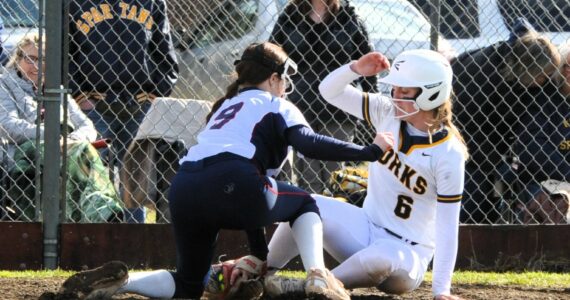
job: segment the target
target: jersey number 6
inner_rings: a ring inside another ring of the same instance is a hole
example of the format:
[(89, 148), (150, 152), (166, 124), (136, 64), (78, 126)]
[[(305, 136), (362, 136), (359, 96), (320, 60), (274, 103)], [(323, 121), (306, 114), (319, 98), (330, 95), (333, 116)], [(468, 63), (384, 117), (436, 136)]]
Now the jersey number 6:
[(241, 102), (236, 104), (235, 104), (228, 107), (221, 111), (215, 118), (217, 122), (213, 124), (210, 128), (211, 129), (219, 129), (225, 125), (228, 122), (234, 118), (236, 114), (240, 111), (244, 104), (245, 103)]
[(399, 217), (405, 219), (409, 218), (412, 210), (413, 200), (411, 197), (403, 195), (399, 195), (398, 197), (397, 204), (394, 210), (394, 213)]

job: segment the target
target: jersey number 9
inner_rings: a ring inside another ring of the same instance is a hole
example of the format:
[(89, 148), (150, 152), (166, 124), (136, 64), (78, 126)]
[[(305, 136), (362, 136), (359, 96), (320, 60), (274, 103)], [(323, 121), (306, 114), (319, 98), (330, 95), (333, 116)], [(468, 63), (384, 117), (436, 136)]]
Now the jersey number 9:
[(244, 104), (245, 103), (241, 102), (236, 104), (235, 104), (228, 107), (221, 111), (215, 118), (217, 122), (213, 124), (210, 128), (211, 129), (219, 129), (222, 127), (231, 120), (235, 118), (236, 114), (240, 111)]

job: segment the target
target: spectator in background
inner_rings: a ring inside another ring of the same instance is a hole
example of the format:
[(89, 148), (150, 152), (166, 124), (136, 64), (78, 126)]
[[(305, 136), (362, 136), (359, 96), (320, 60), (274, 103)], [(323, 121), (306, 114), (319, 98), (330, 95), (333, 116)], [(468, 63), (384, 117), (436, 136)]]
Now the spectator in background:
[[(282, 46), (291, 58), (298, 63), (299, 73), (292, 78), (296, 89), (287, 97), (300, 108), (312, 128), (317, 132), (330, 135), (341, 140), (351, 140), (354, 134), (356, 120), (341, 110), (327, 103), (320, 95), (318, 91), (318, 86), (323, 78), (333, 70), (373, 50), (364, 24), (348, 1), (332, 0), (293, 0), (285, 7), (284, 11), (279, 17), (272, 31), (270, 41)], [(329, 180), (331, 172), (339, 168), (339, 163), (297, 158), (295, 160), (295, 167), (302, 175), (300, 176), (303, 181), (298, 183), (302, 188), (319, 193), (323, 192), (325, 184)], [(377, 92), (377, 76), (370, 76), (358, 80), (364, 92)]]
[(3, 22), (1, 16), (0, 19), (0, 66), (4, 64), (4, 63), (7, 59), (7, 55), (4, 50), (2, 44), (2, 40), (1, 38), (4, 28)]
[[(518, 194), (520, 212), (524, 211), (523, 205), (535, 205), (539, 203), (548, 204), (551, 198), (556, 196), (545, 188), (545, 182), (565, 182), (570, 180), (570, 164), (568, 150), (565, 146), (566, 141), (570, 139), (570, 128), (568, 128), (567, 120), (570, 116), (570, 107), (564, 91), (566, 82), (563, 78), (567, 62), (566, 57), (560, 60), (556, 59), (553, 63), (559, 63), (560, 67), (557, 71), (553, 70), (553, 76), (549, 76), (542, 85), (537, 84), (520, 95), (521, 101), (528, 108), (519, 115), (521, 126), (516, 127), (517, 139), (514, 148), (514, 152), (517, 156), (520, 166), (517, 174), (523, 188)], [(550, 220), (547, 219), (543, 222), (553, 222), (554, 219)], [(523, 216), (519, 216), (521, 221)]]
[[(69, 71), (71, 93), (81, 108), (94, 123), (97, 130), (104, 138), (110, 138), (118, 161), (109, 163), (122, 167), (122, 159), (126, 152), (154, 98), (169, 96), (178, 77), (178, 66), (172, 42), (165, 0), (143, 0), (132, 2), (100, 0), (72, 0), (69, 7), (70, 21)], [(127, 214), (127, 219), (139, 222), (144, 222), (144, 211), (141, 207)]]
[[(41, 120), (37, 120), (39, 108), (35, 98), (38, 94), (39, 58), (39, 37), (25, 37), (18, 43), (8, 64), (6, 72), (0, 76), (0, 137), (10, 144), (1, 152), (8, 157), (8, 167), (12, 180), (10, 191), (11, 211), (15, 212), (14, 218), (27, 221), (34, 219), (35, 207), (32, 202), (35, 194), (33, 179), (35, 174), (36, 136), (39, 124), (39, 139), (43, 140), (45, 130)], [(95, 149), (89, 144), (95, 140), (97, 133), (92, 123), (83, 113), (74, 101), (68, 101), (68, 117), (62, 119), (62, 124), (67, 124), (68, 136), (68, 171), (66, 211), (67, 220), (97, 222), (106, 221), (122, 212), (117, 194), (108, 176), (108, 172)], [(40, 156), (44, 152), (40, 146)]]
[[(472, 158), (466, 165), (465, 199), (461, 218), (462, 222), (471, 223), (496, 222), (499, 196), (495, 194), (495, 182), (513, 171), (513, 166), (517, 167), (517, 159), (523, 159), (523, 151), (529, 147), (520, 141), (526, 140), (537, 142), (536, 137), (528, 134), (531, 127), (542, 124), (531, 122), (537, 112), (545, 112), (552, 109), (551, 105), (537, 100), (537, 93), (543, 93), (559, 61), (559, 55), (554, 45), (546, 38), (537, 34), (528, 24), (523, 21), (514, 27), (515, 32), (509, 41), (499, 42), (490, 46), (462, 54), (452, 61), (452, 67), (454, 71), (454, 90), (457, 94), (457, 103), (454, 107), (460, 126), (465, 134)], [(529, 156), (527, 162), (533, 161), (538, 164), (556, 162)], [(507, 178), (508, 181), (520, 180), (524, 170), (515, 170), (514, 178)], [(526, 169), (528, 176), (536, 176), (535, 170)], [(544, 129), (535, 127), (536, 132)], [(522, 163), (522, 168), (529, 168)], [(540, 148), (540, 141), (536, 145)]]
[(525, 164), (525, 169), (536, 170), (543, 175), (527, 187), (527, 204), (521, 208), (523, 223), (546, 223), (563, 224), (570, 223), (570, 212), (569, 208), (570, 190), (570, 139), (570, 41), (559, 46), (559, 51), (561, 58), (559, 68), (553, 79), (538, 96), (538, 103), (544, 106), (541, 110), (532, 108), (528, 110), (532, 116), (528, 121), (532, 126), (526, 135), (527, 139), (522, 141), (520, 145), (527, 145), (527, 150), (521, 156), (521, 162), (525, 162), (529, 157), (535, 159)]

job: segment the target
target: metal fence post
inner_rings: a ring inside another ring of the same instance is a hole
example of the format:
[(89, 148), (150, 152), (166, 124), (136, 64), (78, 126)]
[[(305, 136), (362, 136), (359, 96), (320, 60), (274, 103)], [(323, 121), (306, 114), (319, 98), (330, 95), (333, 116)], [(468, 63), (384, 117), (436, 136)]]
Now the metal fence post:
[(45, 2), (45, 15), (50, 17), (46, 19), (46, 58), (45, 87), (43, 100), (45, 104), (45, 152), (43, 172), (42, 210), (44, 234), (44, 268), (51, 269), (57, 268), (58, 263), (58, 233), (60, 205), (60, 116), (60, 104), (65, 93), (62, 87), (62, 52), (63, 0)]
[(429, 20), (431, 24), (430, 35), (430, 48), (433, 50), (438, 50), (439, 45), (439, 39), (440, 17), (440, 13), (441, 9), (439, 0), (430, 0), (431, 6)]

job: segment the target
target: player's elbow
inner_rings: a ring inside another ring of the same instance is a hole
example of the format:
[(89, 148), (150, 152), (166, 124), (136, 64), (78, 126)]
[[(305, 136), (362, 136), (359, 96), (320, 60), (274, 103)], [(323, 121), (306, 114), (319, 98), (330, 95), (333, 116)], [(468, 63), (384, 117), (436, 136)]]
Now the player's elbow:
[(335, 98), (339, 93), (339, 91), (338, 91), (332, 87), (331, 88), (330, 80), (326, 80), (328, 79), (326, 78), (320, 83), (318, 88), (321, 95), (327, 102), (331, 102), (331, 100)]

